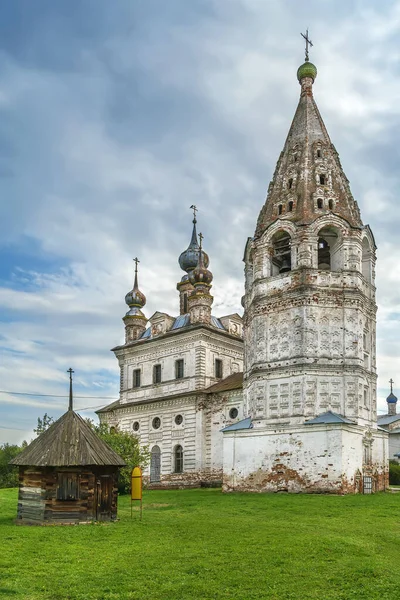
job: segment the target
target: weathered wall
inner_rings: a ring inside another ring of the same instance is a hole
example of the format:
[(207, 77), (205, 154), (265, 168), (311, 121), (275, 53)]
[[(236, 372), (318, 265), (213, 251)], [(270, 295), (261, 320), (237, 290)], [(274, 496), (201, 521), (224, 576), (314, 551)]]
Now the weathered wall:
[[(224, 491), (276, 492), (280, 491), (318, 493), (354, 493), (358, 491), (357, 474), (362, 474), (365, 469), (363, 463), (363, 441), (365, 430), (357, 426), (345, 425), (312, 425), (314, 426), (287, 427), (280, 429), (257, 429), (224, 433), (224, 472), (223, 487)], [(385, 433), (373, 431), (374, 437), (372, 459), (368, 472), (372, 471), (377, 481), (377, 489), (385, 489), (387, 469), (384, 457), (387, 452), (387, 438)]]
[[(97, 515), (97, 503), (96, 491), (97, 481), (104, 475), (111, 477), (111, 513), (106, 520), (116, 520), (118, 493), (117, 484), (118, 478), (117, 469), (109, 467), (99, 468), (65, 469), (29, 467), (20, 467), (19, 476), (19, 491), (16, 524), (62, 524), (93, 521), (97, 519), (105, 520), (101, 515)], [(79, 472), (79, 498), (75, 500), (57, 500), (58, 473)]]

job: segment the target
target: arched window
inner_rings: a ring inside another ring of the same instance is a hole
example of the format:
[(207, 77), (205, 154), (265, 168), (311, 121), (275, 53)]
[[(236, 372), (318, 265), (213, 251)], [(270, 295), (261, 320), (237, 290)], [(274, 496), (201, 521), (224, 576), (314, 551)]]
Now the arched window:
[(318, 269), (323, 270), (339, 271), (341, 267), (339, 248), (339, 237), (335, 227), (328, 226), (321, 229), (318, 234)]
[(320, 174), (319, 177), (319, 181), (320, 185), (325, 185), (326, 183), (326, 175), (324, 174)]
[(174, 450), (174, 472), (177, 473), (182, 473), (183, 471), (183, 450), (182, 446), (178, 445), (177, 445)]
[(275, 275), (287, 272), (291, 270), (291, 239), (289, 234), (284, 231), (279, 231), (272, 237), (272, 248), (271, 275)]
[(333, 210), (333, 200), (331, 199), (329, 199), (328, 204), (329, 210)]
[(292, 212), (293, 210), (293, 201), (289, 201), (288, 206), (288, 212)]
[(317, 151), (317, 157), (320, 158), (321, 158), (321, 151), (319, 148)]
[(187, 293), (184, 293), (183, 298), (183, 311), (185, 315), (188, 311), (188, 304)]
[(288, 181), (288, 189), (291, 189), (293, 184), (293, 178), (290, 178)]
[(318, 198), (317, 201), (317, 207), (318, 209), (322, 209), (323, 207), (323, 200), (322, 198)]
[(278, 207), (278, 214), (281, 215), (282, 213), (283, 207), (281, 203)]
[(150, 467), (150, 482), (156, 482), (160, 481), (161, 462), (160, 458), (161, 456), (160, 447), (156, 445), (152, 448), (151, 452)]
[(327, 241), (322, 238), (318, 238), (318, 269), (323, 270), (330, 270), (331, 266), (331, 261), (329, 245)]

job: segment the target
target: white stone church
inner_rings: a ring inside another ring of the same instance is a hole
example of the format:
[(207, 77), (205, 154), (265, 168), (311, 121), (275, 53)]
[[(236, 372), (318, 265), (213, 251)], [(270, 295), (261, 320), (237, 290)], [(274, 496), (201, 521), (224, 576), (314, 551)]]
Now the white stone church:
[(179, 294), (179, 316), (157, 312), (148, 320), (142, 311), (147, 300), (139, 289), (136, 264), (134, 288), (125, 296), (129, 309), (125, 317), (125, 344), (113, 349), (120, 365), (120, 400), (97, 412), (102, 422), (134, 432), (151, 451), (151, 463), (145, 474), (150, 486), (223, 485), (223, 490), (351, 493), (384, 490), (388, 484), (388, 433), (377, 426), (376, 397), (376, 364), (375, 241), (369, 225), (363, 225), (358, 207), (312, 95), (317, 69), (307, 58), (296, 74), (301, 88), (299, 103), (258, 220), (254, 236), (248, 239), (245, 251), (245, 287), (243, 320), (238, 314), (217, 317), (212, 314), (211, 273), (208, 269), (209, 260), (197, 235), (195, 206), (191, 243), (178, 259), (184, 275), (177, 286)]

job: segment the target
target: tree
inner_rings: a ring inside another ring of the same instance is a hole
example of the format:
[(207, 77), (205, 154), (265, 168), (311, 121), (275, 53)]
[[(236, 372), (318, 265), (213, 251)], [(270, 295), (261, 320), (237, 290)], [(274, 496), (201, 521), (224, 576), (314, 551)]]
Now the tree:
[(54, 421), (53, 417), (49, 417), (47, 413), (45, 413), (42, 420), (39, 416), (37, 422), (37, 428), (33, 430), (38, 436), (46, 430), (52, 425)]
[(0, 446), (0, 488), (14, 487), (18, 487), (18, 467), (9, 464), (10, 461), (22, 451), (23, 446), (13, 445), (7, 444), (9, 443), (5, 443)]
[(150, 457), (150, 453), (147, 446), (140, 446), (138, 437), (127, 431), (122, 431), (115, 427), (110, 428), (107, 424), (101, 423), (97, 425), (89, 419), (86, 420), (101, 439), (107, 443), (126, 463), (126, 467), (120, 468), (119, 483), (119, 491), (122, 493), (129, 493), (131, 482), (131, 471), (136, 466), (144, 467), (149, 463)]

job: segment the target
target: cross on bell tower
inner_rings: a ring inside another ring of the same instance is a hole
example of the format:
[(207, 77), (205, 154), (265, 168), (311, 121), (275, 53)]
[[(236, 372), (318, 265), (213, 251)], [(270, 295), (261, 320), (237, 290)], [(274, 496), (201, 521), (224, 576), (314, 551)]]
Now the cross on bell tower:
[(72, 379), (72, 375), (74, 372), (72, 368), (68, 368), (67, 373), (69, 373), (70, 384), (69, 391), (69, 406), (68, 410), (71, 411), (73, 410), (73, 396)]
[(309, 37), (308, 31), (308, 27), (305, 34), (301, 33), (301, 36), (304, 38), (305, 42), (305, 61), (308, 62), (309, 60), (309, 46), (313, 48), (313, 44)]

